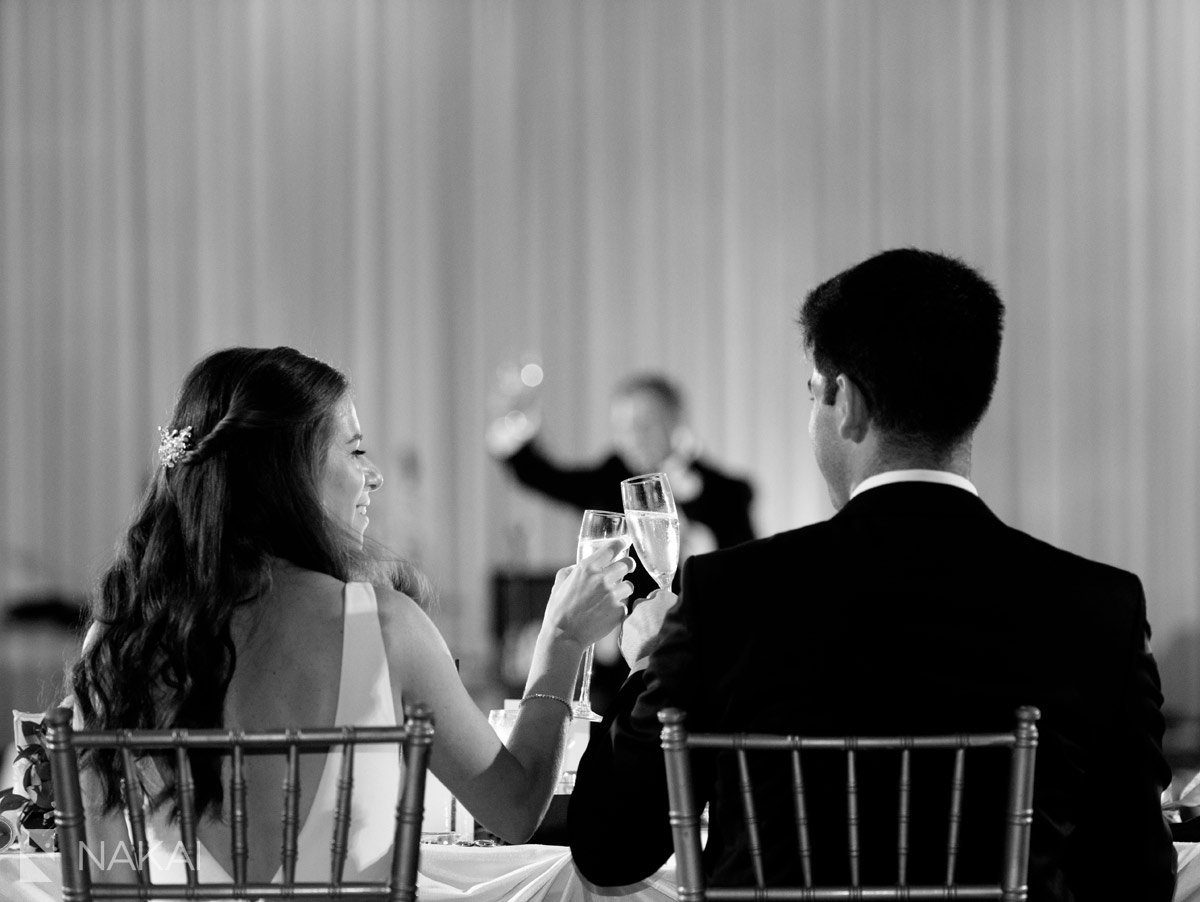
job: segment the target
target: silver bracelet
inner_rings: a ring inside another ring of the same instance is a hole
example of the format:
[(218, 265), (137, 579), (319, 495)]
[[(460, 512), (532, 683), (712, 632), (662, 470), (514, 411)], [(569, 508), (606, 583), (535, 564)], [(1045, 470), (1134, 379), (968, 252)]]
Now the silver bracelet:
[(574, 715), (574, 709), (571, 703), (564, 699), (558, 696), (550, 694), (533, 692), (525, 695), (521, 700), (522, 706), (531, 699), (540, 698), (549, 699), (559, 703), (566, 707), (569, 718)]

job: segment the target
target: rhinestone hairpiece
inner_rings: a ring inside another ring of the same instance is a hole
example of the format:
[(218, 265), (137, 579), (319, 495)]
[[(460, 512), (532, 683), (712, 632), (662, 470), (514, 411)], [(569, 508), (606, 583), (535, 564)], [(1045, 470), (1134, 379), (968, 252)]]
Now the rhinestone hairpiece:
[(159, 425), (158, 430), (161, 440), (157, 450), (160, 463), (164, 468), (170, 468), (178, 463), (186, 461), (192, 452), (188, 449), (188, 444), (192, 431), (192, 426), (185, 426), (177, 430), (167, 430)]

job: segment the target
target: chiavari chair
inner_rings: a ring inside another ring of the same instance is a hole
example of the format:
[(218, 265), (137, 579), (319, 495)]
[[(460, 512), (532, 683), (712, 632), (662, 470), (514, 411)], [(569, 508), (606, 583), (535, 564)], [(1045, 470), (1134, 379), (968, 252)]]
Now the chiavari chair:
[[(343, 727), (324, 729), (294, 729), (256, 732), (212, 729), (73, 731), (71, 710), (58, 707), (47, 714), (47, 745), (51, 763), (65, 902), (89, 902), (93, 900), (323, 898), (365, 899), (404, 902), (415, 899), (425, 782), (434, 730), (431, 713), (425, 705), (407, 706), (404, 727)], [(403, 778), (397, 803), (390, 878), (387, 882), (343, 881), (354, 776), (354, 748), (370, 744), (395, 744), (403, 761)], [(92, 885), (87, 856), (88, 849), (78, 758), (79, 749), (116, 748), (122, 763), (125, 809), (137, 866), (136, 883)], [(302, 751), (337, 747), (343, 748), (332, 829), (330, 878), (327, 882), (297, 882), (295, 878), (299, 824), (299, 755)], [(285, 760), (281, 883), (247, 883), (246, 783), (243, 758), (248, 752), (282, 754)], [(135, 754), (155, 749), (173, 749), (177, 768), (175, 792), (181, 842), (185, 851), (186, 883), (182, 885), (152, 883), (142, 795)], [(196, 868), (197, 843), (194, 790), (188, 750), (223, 753), (230, 757), (230, 816), (233, 883), (202, 882)]]
[[(679, 902), (738, 900), (989, 899), (1016, 902), (1026, 901), (1038, 710), (1030, 706), (1017, 709), (1015, 730), (1006, 733), (915, 736), (817, 738), (768, 734), (688, 734), (682, 710), (669, 708), (659, 712), (666, 769)], [(754, 886), (707, 887), (701, 859), (700, 815), (692, 792), (690, 750), (731, 751), (736, 757), (746, 837), (754, 878)], [(1003, 824), (1004, 850), (996, 850), (1001, 863), (999, 883), (960, 885), (955, 879), (965, 782), (965, 755), (968, 748), (1009, 748), (1009, 777)], [(946, 877), (942, 885), (908, 885), (905, 874), (909, 863), (909, 825), (912, 809), (912, 753), (933, 749), (954, 750), (949, 812), (947, 818)], [(859, 788), (857, 774), (860, 755), (878, 750), (899, 751), (897, 842), (897, 884), (890, 886), (860, 886)], [(802, 752), (839, 752), (845, 755), (845, 789), (849, 887), (814, 887), (812, 847)], [(752, 750), (790, 754), (792, 801), (798, 837), (797, 853), (805, 886), (767, 886), (762, 852), (763, 845), (747, 753)]]

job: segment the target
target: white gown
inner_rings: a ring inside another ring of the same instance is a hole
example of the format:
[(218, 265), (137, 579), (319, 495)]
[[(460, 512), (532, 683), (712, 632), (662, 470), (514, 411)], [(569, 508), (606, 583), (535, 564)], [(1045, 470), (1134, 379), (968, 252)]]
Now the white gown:
[[(366, 583), (352, 583), (345, 585), (343, 654), (335, 726), (396, 726), (393, 694), (373, 586)], [(394, 744), (356, 746), (348, 850), (343, 880), (387, 880), (390, 874), (392, 840), (395, 827), (395, 811), (402, 778), (399, 752)], [(332, 831), (338, 776), (342, 755), (336, 746), (328, 755), (311, 808), (298, 834), (296, 881), (328, 882), (330, 872)], [(168, 806), (163, 804), (155, 814), (147, 816), (146, 827), (153, 883), (186, 884), (186, 867), (177, 826), (168, 821)], [(201, 883), (232, 882), (232, 878), (202, 844), (198, 844), (196, 865)], [(283, 875), (279, 867), (271, 882), (278, 883)], [(152, 780), (146, 780), (146, 789), (153, 792)]]

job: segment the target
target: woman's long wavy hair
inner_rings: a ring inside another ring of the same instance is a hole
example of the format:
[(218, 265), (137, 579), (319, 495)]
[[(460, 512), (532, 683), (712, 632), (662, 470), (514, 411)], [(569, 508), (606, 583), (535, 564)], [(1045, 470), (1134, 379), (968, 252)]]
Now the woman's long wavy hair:
[[(335, 368), (290, 348), (236, 348), (216, 352), (199, 362), (184, 380), (169, 428), (191, 427), (188, 457), (172, 466), (158, 468), (114, 562), (100, 580), (91, 614), (101, 629), (72, 672), (73, 693), (88, 729), (223, 727), (225, 698), (237, 661), (230, 628), (234, 610), (259, 598), (270, 588), (272, 558), (348, 581), (361, 579), (392, 585), (423, 601), (423, 579), (408, 564), (365, 551), (354, 535), (324, 512), (319, 483), (334, 428), (333, 409), (349, 390), (347, 379)], [(197, 815), (222, 805), (219, 757), (197, 754), (192, 758)], [(121, 804), (120, 773), (116, 752), (95, 751), (88, 760), (102, 780), (106, 810)], [(170, 799), (176, 781), (174, 759), (166, 751), (152, 756), (166, 784), (154, 804)]]

